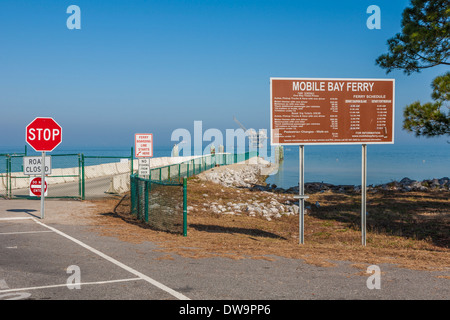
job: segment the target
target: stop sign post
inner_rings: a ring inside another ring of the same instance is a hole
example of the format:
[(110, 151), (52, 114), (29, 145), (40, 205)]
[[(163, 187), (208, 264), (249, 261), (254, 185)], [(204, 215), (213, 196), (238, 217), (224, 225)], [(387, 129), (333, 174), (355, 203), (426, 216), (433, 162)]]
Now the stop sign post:
[(62, 128), (53, 118), (47, 117), (36, 117), (26, 128), (26, 141), (36, 152), (42, 152), (41, 171), (41, 191), (40, 195), (41, 199), (41, 219), (43, 219), (45, 210), (44, 203), (46, 182), (45, 181), (45, 153), (53, 151), (62, 141)]

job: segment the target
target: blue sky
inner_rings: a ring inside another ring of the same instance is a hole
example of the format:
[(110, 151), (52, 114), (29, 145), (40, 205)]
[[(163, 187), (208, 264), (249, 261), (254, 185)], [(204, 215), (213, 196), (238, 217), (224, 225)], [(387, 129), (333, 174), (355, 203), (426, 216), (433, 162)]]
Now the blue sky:
[[(312, 1), (259, 0), (255, 1), (136, 1), (101, 1), (97, 0), (45, 1), (1, 0), (0, 5), (0, 146), (24, 146), (25, 126), (37, 116), (52, 116), (63, 128), (63, 144), (67, 146), (132, 146), (135, 132), (153, 132), (155, 144), (170, 145), (171, 132), (178, 128), (193, 129), (194, 120), (203, 120), (203, 128), (237, 128), (233, 115), (248, 127), (269, 129), (269, 77), (374, 78), (396, 78), (396, 143), (422, 144), (427, 143), (446, 144), (446, 138), (434, 139), (417, 138), (401, 130), (403, 107), (415, 101), (431, 101), (431, 83), (434, 77), (445, 72), (444, 68), (436, 67), (408, 77), (398, 70), (387, 75), (384, 70), (375, 65), (375, 59), (387, 51), (386, 41), (400, 30), (401, 13), (410, 1), (361, 0), (347, 1), (318, 0)], [(73, 3), (81, 8), (81, 30), (68, 30), (66, 8)], [(381, 8), (381, 30), (368, 30), (366, 8), (373, 3)]]

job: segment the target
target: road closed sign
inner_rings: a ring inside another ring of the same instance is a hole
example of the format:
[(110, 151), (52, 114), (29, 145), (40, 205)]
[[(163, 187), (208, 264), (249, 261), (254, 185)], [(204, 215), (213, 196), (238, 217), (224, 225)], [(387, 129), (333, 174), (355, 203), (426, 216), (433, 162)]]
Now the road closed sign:
[(393, 79), (328, 79), (306, 78), (271, 78), (271, 99), (270, 103), (271, 141), (273, 145), (341, 144), (375, 144), (394, 143), (394, 119), (395, 83)]
[[(23, 157), (23, 174), (26, 175), (41, 175), (42, 171), (41, 169), (42, 167), (42, 157)], [(49, 156), (45, 156), (45, 162), (44, 160), (45, 170), (45, 175), (50, 175), (51, 173), (51, 157)]]

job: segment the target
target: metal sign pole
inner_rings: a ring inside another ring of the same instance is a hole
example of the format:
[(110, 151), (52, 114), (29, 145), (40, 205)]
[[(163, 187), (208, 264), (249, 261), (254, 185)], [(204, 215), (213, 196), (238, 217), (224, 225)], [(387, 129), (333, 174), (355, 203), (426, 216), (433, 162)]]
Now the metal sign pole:
[(304, 244), (304, 200), (310, 198), (304, 194), (304, 145), (300, 145), (299, 148), (299, 195), (294, 198), (299, 198), (299, 242), (300, 244)]
[(45, 207), (44, 203), (45, 193), (45, 152), (42, 152), (41, 171), (41, 219), (44, 219), (45, 213)]
[(300, 231), (299, 238), (300, 244), (304, 244), (304, 191), (304, 146), (302, 145), (300, 146), (299, 147), (299, 157), (300, 161), (299, 166), (300, 164), (299, 187), (299, 194), (301, 198), (299, 198), (300, 211)]
[(367, 176), (367, 145), (363, 143), (362, 148), (362, 180), (361, 191), (362, 195), (361, 208), (361, 221), (362, 241), (362, 245), (366, 247), (366, 208)]
[(151, 180), (151, 158), (149, 158), (149, 162), (148, 166), (149, 168), (149, 172), (148, 179)]

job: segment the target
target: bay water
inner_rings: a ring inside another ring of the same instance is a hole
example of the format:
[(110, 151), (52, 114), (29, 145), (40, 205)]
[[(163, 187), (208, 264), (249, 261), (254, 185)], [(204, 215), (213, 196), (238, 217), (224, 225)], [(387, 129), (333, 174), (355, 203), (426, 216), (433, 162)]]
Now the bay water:
[[(450, 144), (437, 145), (433, 144), (422, 144), (418, 145), (404, 144), (395, 144), (391, 145), (367, 145), (367, 180), (369, 185), (374, 185), (398, 181), (405, 177), (415, 180), (421, 180), (446, 177), (450, 177)], [(328, 145), (312, 146), (306, 145), (305, 150), (305, 182), (321, 182), (339, 185), (361, 185), (361, 173), (362, 151), (361, 145)], [(298, 186), (299, 174), (299, 151), (297, 146), (284, 146), (284, 159), (280, 164), (278, 171), (269, 176), (266, 182), (285, 188)], [(61, 146), (48, 155), (67, 154), (77, 154), (82, 153), (86, 156), (92, 156), (117, 157), (110, 159), (106, 158), (97, 160), (88, 158), (86, 165), (119, 161), (120, 158), (129, 158), (132, 151), (131, 147), (67, 147)], [(53, 157), (52, 162), (53, 167), (63, 168), (76, 166), (76, 159), (69, 159), (69, 157)], [(154, 157), (166, 157), (171, 156), (172, 146), (154, 146)], [(0, 147), (0, 154), (24, 153), (25, 147)], [(40, 156), (28, 146), (27, 156)], [(13, 171), (21, 171), (20, 162), (14, 162)], [(0, 172), (4, 172), (5, 166), (2, 160), (0, 164)], [(271, 155), (270, 147), (267, 154)]]
[[(450, 145), (408, 145), (394, 144), (392, 145), (367, 145), (367, 179), (368, 185), (375, 185), (387, 183), (394, 181), (399, 181), (405, 177), (419, 181), (427, 179), (450, 177)], [(362, 145), (332, 145), (324, 146), (304, 146), (304, 158), (305, 182), (321, 182), (339, 185), (361, 185), (362, 167)], [(281, 163), (278, 172), (270, 176), (266, 181), (279, 187), (286, 188), (298, 186), (299, 174), (299, 148), (295, 146), (284, 146), (284, 159)]]

